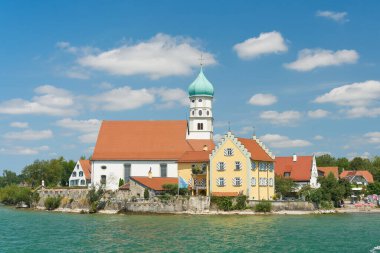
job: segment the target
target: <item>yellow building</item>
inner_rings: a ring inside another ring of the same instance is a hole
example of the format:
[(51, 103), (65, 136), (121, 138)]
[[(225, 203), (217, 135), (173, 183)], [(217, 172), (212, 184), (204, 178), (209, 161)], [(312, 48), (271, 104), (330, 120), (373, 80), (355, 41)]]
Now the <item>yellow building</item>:
[(212, 196), (229, 196), (246, 195), (251, 200), (269, 200), (273, 198), (274, 194), (274, 179), (275, 175), (274, 170), (274, 155), (254, 136), (252, 139), (240, 138), (235, 137), (231, 132), (228, 132), (212, 152), (210, 156), (210, 186), (209, 190)]
[(192, 195), (209, 195), (209, 157), (211, 152), (207, 150), (202, 151), (191, 151), (185, 152), (182, 156), (178, 161), (178, 172), (180, 179), (185, 181), (188, 185), (189, 190), (192, 192)]

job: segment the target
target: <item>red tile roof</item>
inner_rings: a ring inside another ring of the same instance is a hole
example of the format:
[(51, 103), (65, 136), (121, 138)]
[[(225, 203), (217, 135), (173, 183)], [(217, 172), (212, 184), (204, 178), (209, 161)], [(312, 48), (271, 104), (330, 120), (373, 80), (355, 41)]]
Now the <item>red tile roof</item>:
[(210, 151), (214, 148), (214, 144), (212, 140), (186, 140), (187, 124), (187, 120), (181, 120), (177, 121), (103, 121), (100, 130), (92, 158), (92, 160), (177, 160), (187, 151), (202, 151), (205, 144)]
[(252, 160), (261, 161), (274, 161), (262, 147), (258, 144), (256, 140), (252, 139), (241, 138), (237, 138), (245, 147), (251, 154), (251, 158)]
[(275, 160), (275, 171), (276, 175), (280, 176), (284, 176), (285, 171), (286, 172), (290, 172), (290, 178), (294, 181), (310, 181), (311, 175), (312, 164), (313, 160), (313, 156), (297, 156), (297, 161), (293, 163), (293, 157), (291, 156), (289, 157), (276, 157)]
[(340, 174), (340, 178), (343, 178), (355, 176), (360, 176), (364, 177), (367, 181), (368, 183), (372, 183), (374, 182), (373, 175), (368, 171), (363, 170), (355, 171), (351, 171), (345, 170)]
[(339, 176), (338, 167), (318, 167), (318, 170), (323, 172), (324, 176), (328, 176), (331, 171), (337, 180), (338, 178), (339, 180)]
[(237, 192), (212, 192), (212, 196), (216, 196), (220, 197), (218, 196), (233, 197), (237, 196), (240, 194)]
[(161, 187), (165, 184), (178, 184), (178, 178), (160, 177), (151, 177), (153, 178), (145, 177), (131, 177), (130, 179), (135, 181), (153, 190), (158, 191), (162, 191), (165, 190)]
[(211, 152), (212, 151), (187, 151), (179, 158), (178, 162), (186, 163), (197, 162), (209, 162), (209, 156)]
[(79, 160), (79, 162), (83, 170), (86, 180), (91, 180), (91, 172), (92, 170), (91, 165), (91, 161), (89, 160)]

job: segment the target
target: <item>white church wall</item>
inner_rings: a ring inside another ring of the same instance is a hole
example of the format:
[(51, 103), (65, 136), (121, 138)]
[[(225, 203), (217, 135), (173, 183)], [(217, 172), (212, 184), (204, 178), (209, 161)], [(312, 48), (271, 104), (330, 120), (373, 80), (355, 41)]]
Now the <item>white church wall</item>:
[[(125, 175), (124, 164), (131, 164), (131, 176), (143, 176), (147, 177), (149, 171), (152, 167), (152, 177), (160, 177), (161, 173), (160, 164), (167, 164), (167, 177), (178, 177), (178, 164), (173, 161), (93, 161), (92, 183), (96, 186), (100, 186), (101, 176), (104, 175), (106, 176), (106, 190), (114, 190), (118, 189), (119, 185), (119, 179), (125, 179)], [(101, 168), (105, 165), (105, 169)]]

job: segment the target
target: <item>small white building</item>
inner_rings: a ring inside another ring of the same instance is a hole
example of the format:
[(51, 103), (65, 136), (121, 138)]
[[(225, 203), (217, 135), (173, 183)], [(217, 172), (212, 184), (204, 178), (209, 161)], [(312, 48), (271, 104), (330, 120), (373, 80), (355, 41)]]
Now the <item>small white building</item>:
[(79, 160), (76, 164), (70, 177), (69, 182), (69, 187), (83, 186), (87, 186), (92, 183), (91, 182), (91, 162), (88, 160)]

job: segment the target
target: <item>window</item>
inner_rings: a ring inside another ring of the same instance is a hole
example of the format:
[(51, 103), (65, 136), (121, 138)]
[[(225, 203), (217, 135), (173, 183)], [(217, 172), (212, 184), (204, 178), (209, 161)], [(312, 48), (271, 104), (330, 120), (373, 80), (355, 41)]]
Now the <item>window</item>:
[(101, 185), (106, 185), (106, 175), (101, 175), (101, 180), (100, 181)]
[(199, 99), (198, 102), (202, 102), (202, 99)]
[(80, 183), (81, 185), (85, 185), (85, 180), (81, 180)]
[(269, 178), (268, 182), (269, 186), (273, 186), (273, 178)]
[(203, 173), (205, 173), (207, 169), (207, 164), (203, 163), (205, 164), (202, 164), (202, 169)]
[(274, 168), (274, 164), (273, 163), (269, 163), (269, 171), (272, 172), (273, 172)]
[(199, 130), (203, 130), (203, 123), (198, 123), (197, 126), (198, 131)]
[(160, 164), (160, 173), (161, 177), (167, 177), (167, 164)]
[(198, 114), (200, 115), (198, 116), (202, 116), (202, 110), (199, 110)]
[(83, 171), (80, 171), (79, 173), (79, 177), (83, 177)]
[(225, 169), (225, 163), (223, 162), (218, 162), (217, 165), (217, 170), (220, 171), (224, 171)]
[(267, 184), (267, 178), (260, 178), (259, 181), (259, 185), (262, 186), (266, 186)]
[(266, 163), (262, 162), (259, 162), (259, 170), (262, 171), (266, 171)]
[(256, 179), (257, 178), (253, 177), (251, 179), (251, 186), (256, 186)]
[(217, 186), (222, 187), (226, 186), (225, 182), (225, 178), (224, 177), (221, 177), (217, 178)]
[(129, 182), (129, 179), (131, 175), (131, 164), (127, 163), (125, 163), (124, 166), (124, 180), (125, 182)]
[(210, 114), (210, 112), (209, 111), (206, 112), (207, 114), (208, 117)]
[(251, 164), (251, 168), (254, 172), (255, 171), (257, 166), (256, 163), (257, 162), (252, 161)]
[(233, 179), (233, 186), (241, 186), (242, 184), (242, 179), (240, 177), (236, 177), (234, 178)]
[(76, 168), (79, 169), (79, 164), (78, 165), (77, 163)]
[(72, 175), (74, 177), (76, 177), (77, 173), (76, 175), (76, 172), (73, 172)]
[(235, 170), (241, 170), (241, 162), (239, 161), (235, 161)]
[(284, 177), (290, 177), (290, 172), (284, 172)]
[(195, 115), (195, 111), (193, 109), (192, 113), (193, 117)]
[(224, 149), (224, 156), (233, 156), (234, 152), (232, 148), (228, 148)]
[(193, 99), (192, 102), (193, 103), (196, 101)]
[(103, 170), (107, 168), (104, 164), (102, 167), (101, 165), (101, 169), (103, 169)]

